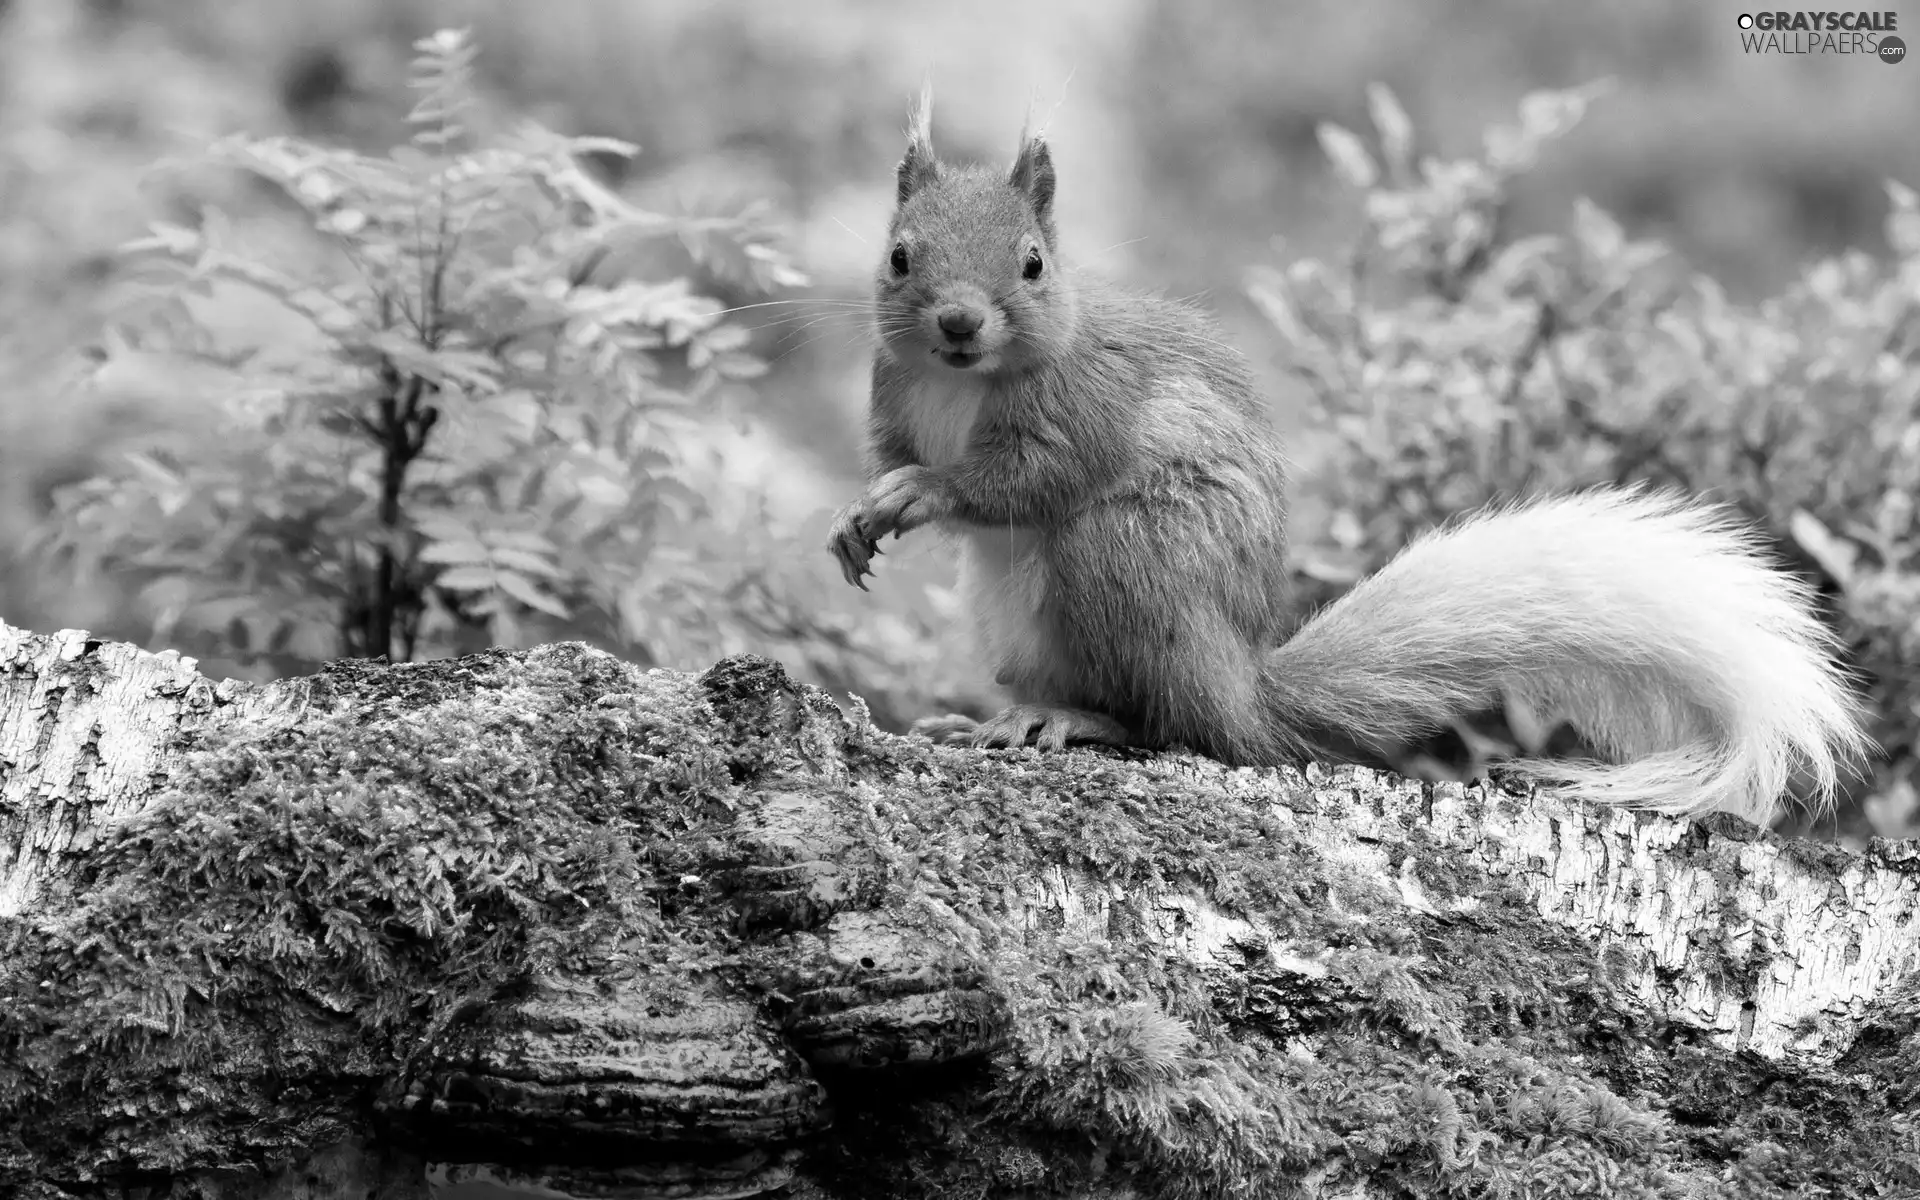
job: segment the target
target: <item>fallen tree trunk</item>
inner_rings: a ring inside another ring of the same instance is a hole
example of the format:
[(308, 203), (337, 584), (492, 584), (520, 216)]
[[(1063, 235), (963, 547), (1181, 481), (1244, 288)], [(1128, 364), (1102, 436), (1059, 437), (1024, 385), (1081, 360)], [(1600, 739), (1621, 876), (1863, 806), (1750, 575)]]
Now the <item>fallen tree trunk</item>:
[(46, 637), (0, 628), (0, 1195), (403, 1196), (494, 1182), (546, 1195), (653, 1197), (792, 1196), (1895, 1196), (1920, 1190), (1920, 852), (1881, 842), (1861, 854), (1787, 842), (1726, 819), (1689, 823), (1461, 786), (1423, 786), (1360, 770), (1244, 771), (1176, 755), (956, 751), (881, 733), (761, 658), (727, 659), (699, 676), (639, 670), (577, 644), (394, 667), (353, 663), (264, 687), (209, 684), (187, 661), (68, 633)]

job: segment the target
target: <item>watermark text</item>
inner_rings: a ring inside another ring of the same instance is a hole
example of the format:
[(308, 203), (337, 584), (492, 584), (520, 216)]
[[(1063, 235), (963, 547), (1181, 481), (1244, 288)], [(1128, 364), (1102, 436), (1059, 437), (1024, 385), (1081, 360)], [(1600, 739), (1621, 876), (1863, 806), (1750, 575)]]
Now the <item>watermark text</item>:
[(1860, 55), (1891, 64), (1905, 60), (1905, 43), (1898, 35), (1898, 14), (1891, 11), (1818, 12), (1800, 11), (1772, 11), (1740, 14), (1737, 19), (1744, 53), (1784, 55), (1833, 54)]

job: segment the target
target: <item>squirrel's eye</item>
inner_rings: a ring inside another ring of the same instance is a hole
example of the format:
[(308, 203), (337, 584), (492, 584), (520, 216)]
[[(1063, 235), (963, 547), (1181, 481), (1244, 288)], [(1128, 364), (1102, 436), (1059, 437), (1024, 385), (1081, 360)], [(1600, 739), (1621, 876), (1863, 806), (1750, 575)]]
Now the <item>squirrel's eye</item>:
[(1043, 261), (1038, 249), (1030, 249), (1023, 266), (1023, 277), (1028, 280), (1035, 280), (1041, 275), (1043, 268)]
[(889, 261), (892, 271), (899, 276), (905, 276), (909, 271), (910, 263), (904, 247), (896, 245), (892, 250)]

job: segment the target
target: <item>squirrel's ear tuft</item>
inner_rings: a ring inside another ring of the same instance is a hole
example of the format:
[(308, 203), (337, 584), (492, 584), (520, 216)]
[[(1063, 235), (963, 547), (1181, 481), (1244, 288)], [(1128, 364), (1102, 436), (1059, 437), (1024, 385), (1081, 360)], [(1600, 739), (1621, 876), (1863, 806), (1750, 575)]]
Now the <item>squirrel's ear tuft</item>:
[(1056, 176), (1049, 149), (1041, 136), (1024, 136), (1008, 181), (1027, 197), (1036, 217), (1043, 227), (1051, 229), (1051, 211), (1055, 190)]
[(931, 140), (931, 114), (932, 94), (929, 80), (910, 112), (906, 151), (897, 169), (897, 203), (903, 204), (927, 183), (937, 177), (938, 165)]

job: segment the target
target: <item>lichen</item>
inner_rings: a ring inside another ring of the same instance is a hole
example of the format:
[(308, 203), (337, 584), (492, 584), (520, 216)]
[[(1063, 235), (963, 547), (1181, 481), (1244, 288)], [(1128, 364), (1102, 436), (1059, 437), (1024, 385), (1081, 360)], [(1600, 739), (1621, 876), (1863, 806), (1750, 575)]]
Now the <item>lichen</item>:
[(261, 1171), (364, 1125), (367, 1096), (445, 1026), (552, 966), (604, 959), (610, 945), (661, 930), (652, 898), (721, 818), (703, 810), (727, 781), (725, 749), (688, 716), (699, 704), (690, 679), (642, 674), (575, 646), (524, 656), (499, 653), (395, 669), (343, 663), (303, 683), (306, 712), (294, 726), (211, 734), (182, 747), (179, 769), (138, 816), (108, 830), (76, 865), (74, 906), (0, 928), (0, 1115), (0, 1192), (34, 1178), (43, 1186), (154, 1179), (179, 1169)]
[[(1917, 1001), (1901, 992), (1846, 1063), (1811, 1073), (1722, 1052), (1640, 1011), (1620, 990), (1631, 962), (1545, 920), (1520, 893), (1420, 834), (1417, 820), (1380, 851), (1438, 904), (1413, 907), (1376, 873), (1323, 851), (1289, 818), (1320, 803), (1299, 776), (1269, 776), (1258, 801), (1169, 755), (959, 751), (880, 734), (760, 659), (731, 659), (700, 677), (638, 671), (578, 646), (394, 668), (341, 664), (302, 684), (305, 713), (266, 731), (214, 733), (182, 747), (177, 770), (138, 817), (107, 830), (76, 867), (76, 904), (0, 928), (0, 1188), (82, 1191), (220, 1169), (255, 1172), (368, 1127), (371, 1096), (443, 1032), (557, 966), (587, 977), (618, 963), (766, 991), (782, 933), (853, 906), (961, 921), (984, 949), (979, 972), (1011, 1018), (1003, 1048), (985, 1058), (917, 1070), (821, 1070), (838, 1118), (808, 1156), (809, 1187), (832, 1197), (1075, 1195), (1105, 1179), (1166, 1197), (1330, 1195), (1361, 1177), (1385, 1195), (1484, 1197), (1864, 1197), (1919, 1187), (1914, 1126)], [(739, 814), (799, 794), (818, 796), (861, 862), (858, 883), (753, 910), (731, 873), (747, 856)], [(1188, 961), (1141, 935), (1144, 897), (1190, 894), (1269, 933), (1229, 970)], [(1061, 867), (1113, 899), (1102, 920), (1029, 928), (1015, 898), (1038, 876)], [(1730, 987), (1754, 966), (1725, 954)]]
[[(1038, 1159), (1056, 1187), (1122, 1168), (1138, 1174), (1142, 1194), (1169, 1196), (1336, 1194), (1343, 1173), (1412, 1196), (1871, 1196), (1890, 1186), (1920, 1187), (1912, 1124), (1876, 1078), (1832, 1072), (1796, 1074), (1799, 1101), (1849, 1118), (1783, 1130), (1777, 1105), (1744, 1085), (1754, 1061), (1694, 1046), (1687, 1031), (1644, 1019), (1621, 991), (1629, 962), (1549, 922), (1515, 889), (1412, 830), (1403, 844), (1378, 847), (1389, 862), (1408, 862), (1431, 898), (1475, 897), (1471, 911), (1427, 916), (1238, 797), (1179, 769), (1177, 760), (1087, 751), (1052, 757), (1032, 750), (980, 754), (892, 740), (870, 750), (864, 773), (883, 787), (881, 836), (924, 864), (965, 864), (937, 874), (956, 908), (993, 910), (995, 895), (1058, 863), (1122, 894), (1196, 891), (1227, 912), (1252, 918), (1328, 968), (1324, 979), (1263, 970), (1255, 954), (1228, 985), (1118, 929), (1061, 931), (1049, 941), (1009, 927), (1005, 940), (1030, 939), (1017, 966), (1001, 977), (1017, 1012), (1012, 1047), (992, 1064), (995, 1088), (968, 1109), (981, 1145), (1032, 1144), (1035, 1129), (1054, 1133)], [(890, 1174), (861, 1153), (858, 1169), (832, 1176), (844, 1195), (906, 1195), (929, 1168), (924, 1161)], [(927, 1194), (1004, 1195), (991, 1155), (955, 1156)], [(1729, 989), (1748, 989), (1767, 949), (1715, 959)], [(884, 1109), (867, 1144), (875, 1148), (920, 1117)], [(1296, 780), (1270, 803), (1303, 811), (1315, 802)], [(1675, 1092), (1692, 1099), (1682, 1120), (1668, 1109)], [(1837, 1138), (1861, 1150), (1845, 1156), (1827, 1150)], [(1709, 1078), (1723, 1089), (1708, 1103), (1699, 1088)]]

